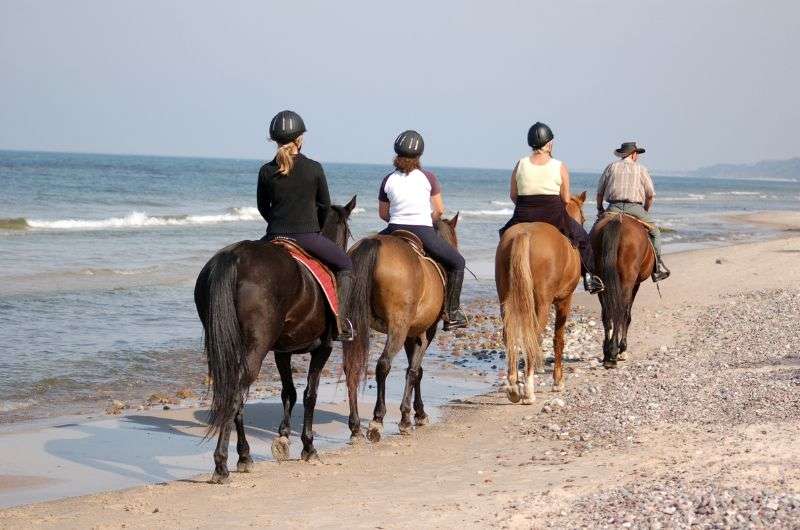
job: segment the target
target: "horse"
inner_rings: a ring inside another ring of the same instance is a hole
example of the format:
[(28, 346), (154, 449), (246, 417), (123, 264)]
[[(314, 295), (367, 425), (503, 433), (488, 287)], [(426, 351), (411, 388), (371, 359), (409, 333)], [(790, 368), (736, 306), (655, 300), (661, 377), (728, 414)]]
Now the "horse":
[[(282, 248), (268, 241), (239, 241), (224, 248), (210, 259), (198, 276), (194, 292), (195, 304), (204, 329), (204, 347), (213, 391), (206, 437), (219, 433), (214, 456), (215, 468), (210, 483), (223, 483), (229, 480), (227, 462), (230, 434), (234, 425), (237, 433), (238, 472), (250, 472), (253, 462), (245, 435), (243, 409), (249, 387), (257, 378), (266, 354), (273, 350), (282, 385), (281, 396), (284, 414), (271, 450), (276, 460), (285, 460), (289, 453), (290, 417), (297, 398), (291, 371), (291, 354), (311, 352), (307, 385), (303, 397), (304, 411), (302, 460), (307, 461), (318, 458), (313, 442), (312, 426), (320, 374), (332, 350), (331, 343), (336, 331), (336, 320), (329, 308), (324, 293), (310, 273)], [(356, 204), (355, 195), (346, 206), (331, 206), (321, 232), (344, 249), (350, 233), (347, 222)]]
[[(495, 259), (495, 278), (503, 325), (503, 336), (507, 357), (507, 383), (505, 389), (509, 400), (513, 403), (533, 404), (534, 398), (534, 372), (543, 368), (544, 361), (541, 346), (542, 334), (548, 321), (550, 305), (555, 306), (553, 391), (560, 391), (564, 389), (562, 362), (564, 346), (564, 330), (570, 312), (573, 292), (580, 279), (581, 267), (579, 252), (556, 227), (544, 222), (519, 223), (505, 231), (497, 248)], [(585, 191), (579, 196), (573, 196), (566, 206), (567, 214), (581, 224), (585, 222), (582, 207), (587, 195)], [(518, 383), (518, 354), (526, 354), (525, 373), (526, 383)]]
[[(369, 353), (370, 329), (386, 334), (386, 343), (376, 365), (377, 397), (373, 418), (368, 427), (367, 439), (378, 443), (383, 431), (383, 420), (386, 411), (385, 400), (386, 379), (390, 371), (393, 358), (403, 346), (408, 359), (404, 392), (400, 408), (402, 414), (399, 429), (401, 434), (410, 434), (412, 430), (410, 415), (412, 393), (414, 394), (415, 426), (422, 426), (429, 423), (420, 392), (423, 357), (437, 330), (437, 326), (442, 316), (445, 294), (444, 276), (436, 263), (419, 255), (408, 242), (394, 235), (377, 235), (363, 239), (351, 248), (350, 253), (354, 266), (354, 282), (350, 299), (351, 317), (356, 333), (355, 341), (343, 344), (344, 355), (351, 360), (344, 365), (349, 397), (351, 441), (362, 439), (358, 405), (358, 387), (366, 372)], [(452, 219), (441, 219), (433, 224), (440, 237), (457, 248), (458, 242), (455, 229), (459, 218), (457, 213)]]
[(618, 359), (625, 360), (621, 356), (627, 349), (627, 334), (631, 319), (631, 310), (641, 282), (646, 281), (653, 269), (655, 262), (655, 252), (650, 241), (647, 227), (636, 219), (623, 214), (607, 214), (608, 220), (599, 220), (592, 232), (592, 244), (595, 252), (596, 266), (605, 285), (605, 291), (599, 294), (604, 330), (603, 353), (603, 365), (607, 368), (616, 368)]

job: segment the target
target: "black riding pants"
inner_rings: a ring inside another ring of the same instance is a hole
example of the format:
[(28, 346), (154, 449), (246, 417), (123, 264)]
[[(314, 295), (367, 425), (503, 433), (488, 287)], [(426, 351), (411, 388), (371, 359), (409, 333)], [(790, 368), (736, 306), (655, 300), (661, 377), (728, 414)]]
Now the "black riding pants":
[(394, 231), (399, 229), (408, 231), (413, 233), (421, 239), (426, 253), (439, 262), (448, 270), (459, 271), (464, 270), (465, 266), (465, 260), (459, 251), (438, 235), (434, 228), (430, 226), (418, 225), (389, 224), (386, 229), (380, 232), (381, 235), (389, 235)]
[(310, 233), (276, 234), (268, 234), (261, 239), (269, 241), (277, 237), (282, 237), (293, 240), (295, 242), (310, 255), (318, 259), (335, 272), (339, 272), (345, 270), (352, 270), (353, 267), (351, 259), (344, 250), (339, 247), (332, 241), (317, 231)]

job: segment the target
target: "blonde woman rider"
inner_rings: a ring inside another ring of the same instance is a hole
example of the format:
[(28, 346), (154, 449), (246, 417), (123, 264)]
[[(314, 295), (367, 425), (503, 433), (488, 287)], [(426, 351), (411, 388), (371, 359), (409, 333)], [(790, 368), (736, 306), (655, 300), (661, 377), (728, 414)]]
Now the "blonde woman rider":
[(545, 222), (551, 224), (564, 234), (578, 249), (580, 254), (584, 287), (591, 295), (604, 290), (603, 281), (593, 273), (594, 263), (593, 254), (588, 235), (584, 228), (567, 214), (566, 206), (571, 199), (570, 176), (566, 165), (552, 156), (554, 134), (546, 124), (537, 122), (528, 131), (528, 143), (532, 150), (531, 154), (519, 160), (511, 176), (510, 189), (510, 198), (516, 204), (513, 216), (500, 231), (501, 237), (505, 230), (518, 223), (529, 222)]
[(294, 111), (286, 110), (278, 113), (269, 124), (269, 136), (278, 146), (275, 158), (262, 166), (259, 174), (257, 194), (258, 209), (268, 224), (265, 241), (279, 236), (291, 239), (309, 254), (323, 262), (334, 271), (337, 280), (340, 309), (337, 341), (350, 341), (354, 338), (352, 326), (349, 319), (349, 309), (346, 305), (352, 281), (352, 263), (350, 257), (331, 240), (320, 233), (330, 209), (330, 200), (326, 176), (320, 164), (300, 153), (306, 128), (302, 118)]

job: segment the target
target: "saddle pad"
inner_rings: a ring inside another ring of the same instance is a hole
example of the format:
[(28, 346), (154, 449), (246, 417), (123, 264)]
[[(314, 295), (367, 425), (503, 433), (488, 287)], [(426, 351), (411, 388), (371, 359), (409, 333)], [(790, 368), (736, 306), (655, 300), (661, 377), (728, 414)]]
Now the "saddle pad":
[(288, 238), (276, 237), (270, 242), (281, 247), (289, 253), (293, 258), (307, 269), (321, 288), (324, 294), (330, 308), (335, 315), (339, 316), (339, 303), (337, 295), (337, 286), (334, 274), (321, 262), (307, 253), (292, 240)]
[(595, 231), (601, 229), (609, 222), (616, 217), (625, 217), (634, 221), (645, 227), (648, 231), (652, 226), (648, 223), (634, 216), (627, 214), (623, 212), (604, 212), (601, 216), (596, 223)]

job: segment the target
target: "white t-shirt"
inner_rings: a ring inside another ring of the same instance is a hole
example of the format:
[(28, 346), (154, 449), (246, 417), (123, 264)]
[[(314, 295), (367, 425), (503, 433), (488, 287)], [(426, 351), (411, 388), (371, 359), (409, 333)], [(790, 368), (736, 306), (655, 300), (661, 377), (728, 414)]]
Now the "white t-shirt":
[(379, 193), (379, 201), (389, 202), (389, 223), (396, 224), (432, 226), (430, 197), (441, 193), (441, 187), (434, 174), (420, 169), (415, 169), (407, 174), (397, 171), (386, 176), (381, 185)]

